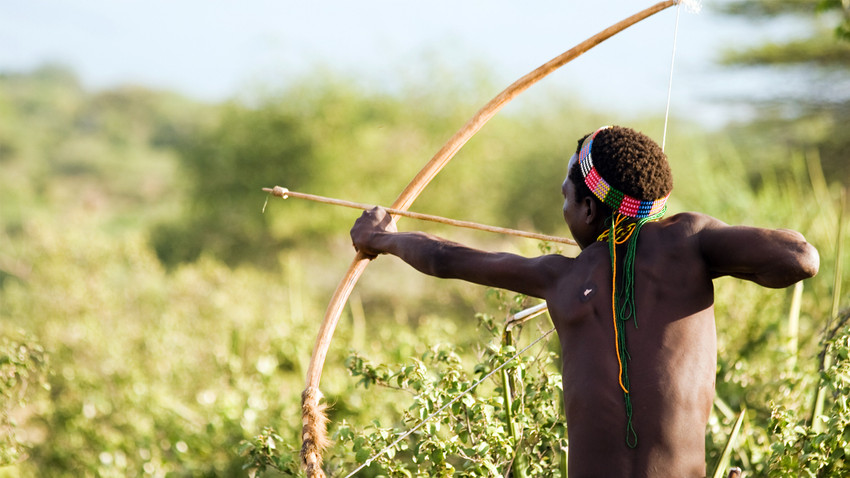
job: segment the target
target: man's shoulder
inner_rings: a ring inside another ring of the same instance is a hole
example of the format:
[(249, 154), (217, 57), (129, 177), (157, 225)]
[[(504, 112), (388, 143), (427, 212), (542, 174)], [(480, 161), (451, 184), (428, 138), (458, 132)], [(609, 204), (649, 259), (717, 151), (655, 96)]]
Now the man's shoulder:
[(723, 222), (707, 214), (696, 212), (681, 212), (657, 222), (666, 233), (684, 236), (693, 236), (706, 229), (714, 228), (725, 225)]
[(652, 239), (647, 238), (649, 242), (654, 243), (667, 252), (677, 251), (681, 253), (688, 251), (697, 255), (701, 255), (702, 244), (706, 237), (705, 233), (728, 226), (725, 223), (709, 215), (697, 212), (681, 212), (659, 221), (649, 228), (645, 227), (648, 231), (653, 231), (648, 234)]

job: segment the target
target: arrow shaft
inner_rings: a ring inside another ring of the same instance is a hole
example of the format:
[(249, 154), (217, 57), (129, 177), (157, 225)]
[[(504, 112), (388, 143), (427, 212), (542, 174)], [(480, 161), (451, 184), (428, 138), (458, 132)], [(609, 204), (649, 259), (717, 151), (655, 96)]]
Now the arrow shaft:
[[(514, 229), (488, 225), (474, 222), (447, 218), (439, 216), (403, 210), (394, 208), (384, 208), (389, 214), (458, 227), (538, 240), (573, 245), (577, 245), (574, 240), (566, 238)], [(277, 186), (273, 189), (263, 188), (264, 191), (285, 199), (289, 197), (362, 210), (370, 210), (375, 206), (373, 205), (293, 191)]]

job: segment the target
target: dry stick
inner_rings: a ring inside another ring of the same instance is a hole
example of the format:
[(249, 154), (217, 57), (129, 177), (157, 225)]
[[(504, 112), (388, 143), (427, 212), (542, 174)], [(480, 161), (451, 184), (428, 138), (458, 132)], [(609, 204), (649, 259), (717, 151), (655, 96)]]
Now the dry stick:
[[(473, 222), (453, 219), (432, 215), (391, 208), (383, 208), (388, 212), (393, 215), (465, 228), (521, 237), (551, 242), (555, 242), (572, 245), (578, 244), (573, 240), (566, 238), (507, 228), (482, 224)], [(263, 188), (264, 191), (285, 199), (290, 197), (362, 210), (371, 210), (375, 205), (354, 202), (311, 194), (292, 191), (276, 185), (273, 189)]]
[[(829, 327), (831, 322), (838, 317), (841, 291), (842, 268), (843, 234), (847, 202), (846, 189), (842, 189), (838, 214), (838, 226), (836, 238), (836, 264), (834, 273), (833, 292), (833, 303), (830, 317), (826, 327)], [(816, 432), (823, 432), (824, 423), (818, 418), (822, 415), (828, 386), (821, 377), (818, 382), (811, 417), (811, 428)], [(820, 354), (820, 363), (819, 372), (822, 373), (832, 365), (831, 341), (843, 323), (839, 323), (829, 334), (825, 329), (825, 335), (822, 340), (825, 344)]]
[[(477, 131), (505, 105), (518, 95), (549, 74), (621, 31), (645, 19), (678, 3), (678, 0), (668, 0), (660, 2), (605, 29), (519, 79), (495, 97), (477, 112), (430, 160), (399, 195), (391, 207), (407, 210), (426, 186)], [(305, 392), (302, 396), (302, 442), (301, 459), (308, 478), (321, 478), (325, 476), (321, 468), (323, 447), (316, 445), (325, 442), (317, 435), (326, 433), (325, 424), (312, 419), (322, 413), (317, 410), (321, 394), (318, 388), (324, 364), (333, 334), (347, 299), (369, 262), (369, 258), (359, 252), (338, 285), (329, 303), (315, 343), (307, 374)]]
[(515, 314), (507, 320), (505, 328), (509, 330), (516, 326), (524, 323), (548, 311), (548, 305), (545, 301), (523, 310)]

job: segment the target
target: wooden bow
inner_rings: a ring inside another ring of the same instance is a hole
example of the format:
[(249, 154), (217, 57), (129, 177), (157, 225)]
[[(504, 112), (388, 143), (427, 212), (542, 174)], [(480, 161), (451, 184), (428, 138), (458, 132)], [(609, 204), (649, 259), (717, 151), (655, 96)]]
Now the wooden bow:
[[(546, 76), (622, 30), (678, 3), (678, 0), (668, 0), (660, 2), (605, 29), (527, 74), (509, 86), (486, 104), (456, 133), (445, 144), (418, 173), (393, 203), (392, 208), (406, 211), (428, 184), (474, 134), (505, 105), (521, 93)], [(322, 452), (328, 442), (326, 430), (327, 418), (324, 413), (325, 406), (320, 403), (322, 396), (319, 385), (323, 367), (333, 334), (343, 309), (354, 287), (370, 260), (359, 252), (350, 265), (348, 270), (338, 285), (327, 308), (313, 351), (307, 374), (306, 387), (302, 395), (302, 440), (301, 459), (308, 478), (325, 478), (322, 468)], [(393, 222), (399, 218), (393, 215)]]

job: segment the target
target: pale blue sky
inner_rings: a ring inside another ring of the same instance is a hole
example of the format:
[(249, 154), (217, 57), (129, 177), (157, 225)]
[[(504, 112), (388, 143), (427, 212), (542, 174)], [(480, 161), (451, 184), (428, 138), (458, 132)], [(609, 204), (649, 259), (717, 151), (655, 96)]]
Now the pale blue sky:
[[(437, 59), (454, 75), (467, 75), (474, 61), (492, 68), (493, 83), (501, 88), (594, 33), (655, 2), (622, 0), (516, 2), (504, 0), (376, 0), (296, 2), (287, 0), (101, 0), (0, 0), (0, 71), (22, 71), (51, 60), (71, 66), (89, 87), (99, 88), (131, 83), (170, 89), (201, 99), (218, 100), (239, 95), (260, 84), (276, 88), (310, 73), (315, 65), (330, 66), (365, 82), (393, 84), (393, 80), (421, 71), (421, 66)], [(676, 14), (675, 6), (613, 38), (544, 81), (547, 86), (576, 92), (590, 104), (627, 111), (664, 111)], [(721, 46), (751, 40), (758, 29), (704, 12), (695, 14), (681, 10), (673, 93), (673, 114), (714, 122), (737, 112), (731, 105), (717, 104), (716, 97), (746, 85), (757, 90), (763, 76), (719, 74), (712, 61)]]

